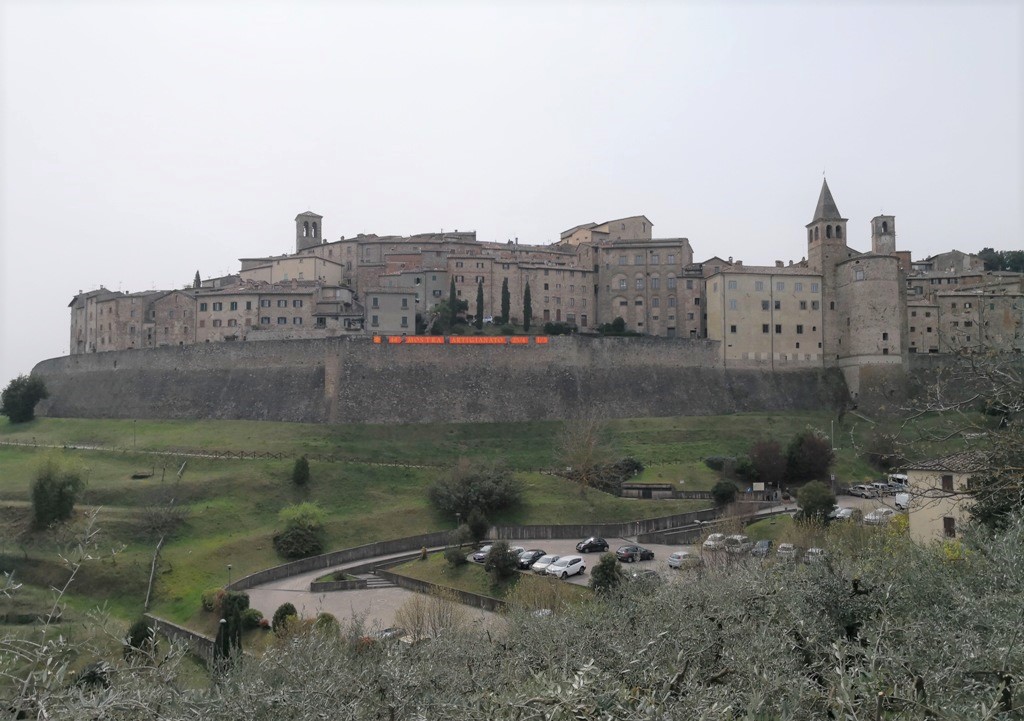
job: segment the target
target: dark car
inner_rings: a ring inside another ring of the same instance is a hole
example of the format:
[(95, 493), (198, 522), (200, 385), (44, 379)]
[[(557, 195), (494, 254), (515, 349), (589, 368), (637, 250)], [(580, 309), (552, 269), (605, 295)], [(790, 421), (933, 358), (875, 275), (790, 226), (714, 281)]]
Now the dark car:
[(768, 557), (773, 547), (773, 540), (758, 540), (750, 551), (752, 556), (762, 558)]
[(605, 552), (609, 550), (609, 545), (605, 539), (597, 537), (590, 537), (576, 544), (576, 550), (581, 553), (594, 552)]
[(525, 570), (531, 568), (534, 563), (540, 558), (547, 554), (545, 551), (540, 549), (531, 549), (522, 552), (519, 556), (518, 563), (518, 567)]
[(615, 553), (617, 559), (622, 562), (631, 563), (637, 561), (650, 560), (654, 560), (654, 552), (641, 546), (631, 545), (627, 545), (618, 547)]

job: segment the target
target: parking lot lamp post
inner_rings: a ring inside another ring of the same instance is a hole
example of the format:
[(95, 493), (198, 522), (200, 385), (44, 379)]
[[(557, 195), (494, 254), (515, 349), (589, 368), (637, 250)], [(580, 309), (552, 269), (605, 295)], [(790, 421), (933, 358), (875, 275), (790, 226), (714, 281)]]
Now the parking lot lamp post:
[(456, 517), (457, 521), (456, 528), (457, 530), (461, 525), (461, 514), (460, 512), (456, 512)]
[(226, 585), (230, 586), (231, 584), (231, 578), (232, 564), (227, 564), (227, 572), (228, 584)]

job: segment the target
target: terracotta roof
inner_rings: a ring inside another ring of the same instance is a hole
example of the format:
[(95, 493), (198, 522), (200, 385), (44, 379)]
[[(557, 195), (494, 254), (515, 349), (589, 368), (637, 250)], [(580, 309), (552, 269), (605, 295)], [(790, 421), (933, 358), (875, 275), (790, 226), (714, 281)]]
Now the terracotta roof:
[(965, 451), (943, 457), (924, 461), (907, 466), (907, 470), (934, 471), (945, 471), (958, 474), (973, 473), (985, 470), (988, 466), (988, 460), (985, 455), (975, 451)]

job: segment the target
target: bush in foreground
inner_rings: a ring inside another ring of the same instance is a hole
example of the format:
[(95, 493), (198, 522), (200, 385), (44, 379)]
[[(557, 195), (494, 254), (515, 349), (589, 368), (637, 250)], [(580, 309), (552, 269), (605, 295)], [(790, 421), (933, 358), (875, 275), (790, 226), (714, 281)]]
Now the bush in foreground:
[(68, 520), (71, 516), (79, 494), (85, 485), (80, 470), (67, 466), (63, 466), (54, 459), (49, 459), (39, 468), (31, 489), (33, 516), (33, 526), (38, 529), (44, 528), (53, 523)]
[(0, 395), (0, 415), (7, 415), (11, 423), (23, 423), (33, 420), (36, 405), (39, 401), (48, 397), (48, 392), (42, 379), (31, 376), (21, 375), (9, 382)]

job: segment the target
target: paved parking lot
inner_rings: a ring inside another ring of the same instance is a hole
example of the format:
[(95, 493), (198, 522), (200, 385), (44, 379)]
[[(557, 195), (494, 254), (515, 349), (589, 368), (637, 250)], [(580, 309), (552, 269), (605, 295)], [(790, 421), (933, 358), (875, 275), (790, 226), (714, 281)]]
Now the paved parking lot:
[[(530, 549), (537, 548), (549, 553), (561, 555), (580, 555), (584, 557), (587, 570), (584, 574), (571, 577), (566, 581), (579, 585), (588, 585), (591, 570), (598, 561), (601, 553), (578, 553), (575, 547), (577, 542), (583, 539), (558, 539), (554, 540), (532, 542), (522, 541), (513, 541), (510, 545), (521, 545), (525, 548)], [(667, 565), (668, 556), (676, 550), (689, 550), (693, 552), (694, 546), (653, 544), (639, 544), (655, 552), (655, 560), (641, 561), (630, 564), (625, 564), (626, 569), (636, 569), (649, 568), (660, 571), (670, 571)], [(634, 545), (633, 539), (611, 538), (606, 538), (612, 553), (621, 545)]]

